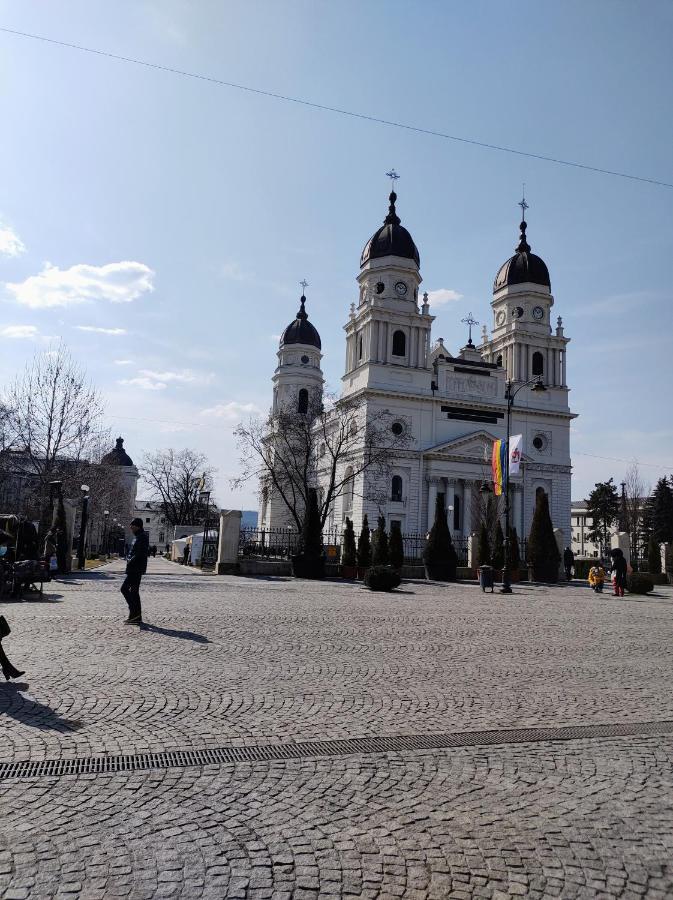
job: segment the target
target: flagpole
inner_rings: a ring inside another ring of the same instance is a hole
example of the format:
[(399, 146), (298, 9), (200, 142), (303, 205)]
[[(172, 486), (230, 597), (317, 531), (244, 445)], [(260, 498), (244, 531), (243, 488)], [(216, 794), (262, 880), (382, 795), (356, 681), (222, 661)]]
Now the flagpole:
[(506, 466), (503, 475), (506, 479), (505, 488), (505, 526), (504, 559), (502, 578), (502, 587), (499, 593), (512, 594), (511, 581), (511, 539), (510, 516), (510, 447), (511, 415), (514, 399), (521, 389), (533, 383), (532, 391), (541, 392), (546, 390), (540, 375), (521, 384), (516, 390), (512, 391), (513, 384), (511, 380), (507, 380), (505, 396), (507, 401), (506, 442)]

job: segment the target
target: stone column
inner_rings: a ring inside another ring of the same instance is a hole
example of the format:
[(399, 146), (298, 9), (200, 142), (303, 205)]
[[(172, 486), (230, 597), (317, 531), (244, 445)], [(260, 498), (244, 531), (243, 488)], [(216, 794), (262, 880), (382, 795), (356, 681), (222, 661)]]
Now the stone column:
[(463, 521), (462, 534), (464, 538), (468, 538), (470, 536), (472, 528), (472, 481), (463, 479), (463, 490), (462, 494), (463, 502)]
[(455, 507), (455, 497), (456, 481), (452, 478), (446, 479), (447, 483), (446, 498), (445, 503), (447, 510), (447, 515), (449, 530), (453, 534), (454, 511), (448, 507)]
[(428, 531), (430, 530), (434, 521), (435, 510), (439, 479), (438, 478), (429, 476), (427, 479), (428, 483)]
[(236, 571), (238, 566), (238, 555), (242, 512), (238, 510), (220, 510), (220, 527), (217, 564), (217, 574), (223, 574)]

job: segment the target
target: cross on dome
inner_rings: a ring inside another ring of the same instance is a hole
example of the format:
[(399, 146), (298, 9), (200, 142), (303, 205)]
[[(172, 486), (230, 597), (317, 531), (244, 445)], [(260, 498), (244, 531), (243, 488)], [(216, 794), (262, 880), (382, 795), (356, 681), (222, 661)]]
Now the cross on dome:
[(468, 342), (467, 346), (473, 346), (472, 337), (472, 327), (481, 323), (474, 319), (473, 315), (470, 311), (467, 317), (463, 318), (461, 322), (469, 326), (469, 335)]

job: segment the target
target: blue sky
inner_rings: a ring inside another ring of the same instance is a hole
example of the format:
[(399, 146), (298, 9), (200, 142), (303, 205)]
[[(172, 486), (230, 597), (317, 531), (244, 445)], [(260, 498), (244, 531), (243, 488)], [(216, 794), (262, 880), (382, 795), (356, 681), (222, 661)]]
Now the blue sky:
[[(672, 189), (610, 177), (378, 125), (0, 33), (0, 172), (0, 375), (5, 383), (54, 335), (64, 339), (106, 397), (109, 423), (135, 459), (156, 446), (194, 446), (208, 453), (219, 470), (218, 499), (223, 506), (255, 507), (254, 490), (233, 495), (227, 483), (237, 464), (231, 433), (238, 417), (269, 406), (278, 335), (297, 311), (300, 279), (308, 279), (308, 312), (322, 335), (326, 378), (337, 389), (344, 361), (343, 331), (363, 245), (385, 215), (390, 166), (400, 171), (398, 211), (419, 245), (425, 289), (453, 298), (436, 307), (434, 332), (455, 352), (464, 342), (466, 312), (489, 324), (492, 277), (516, 245), (521, 183), (526, 182), (530, 244), (549, 264), (556, 307), (570, 338), (568, 369), (572, 408), (581, 415), (573, 427), (574, 497), (583, 497), (596, 479), (620, 478), (628, 464), (595, 457), (638, 458), (647, 482), (673, 470), (671, 330)], [(673, 110), (670, 51), (673, 44), (673, 4), (651, 0), (645, 7), (628, 2), (420, 2), (145, 0), (39, 2), (0, 0), (0, 25), (346, 109), (492, 143), (672, 182)]]

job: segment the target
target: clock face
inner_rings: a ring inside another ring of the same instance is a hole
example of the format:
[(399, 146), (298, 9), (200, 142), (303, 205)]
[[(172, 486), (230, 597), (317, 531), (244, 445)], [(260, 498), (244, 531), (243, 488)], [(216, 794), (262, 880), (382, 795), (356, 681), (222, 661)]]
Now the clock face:
[(505, 314), (502, 310), (497, 313), (496, 319), (496, 323), (497, 325), (501, 325), (505, 322), (505, 318), (506, 318)]
[(533, 316), (536, 320), (540, 320), (544, 318), (544, 312), (543, 307), (537, 306), (532, 310)]
[(515, 320), (522, 317), (524, 313), (524, 309), (522, 307), (518, 306), (512, 309), (512, 316)]
[(395, 289), (398, 295), (405, 296), (408, 290), (407, 286), (404, 282), (400, 281), (395, 284)]

